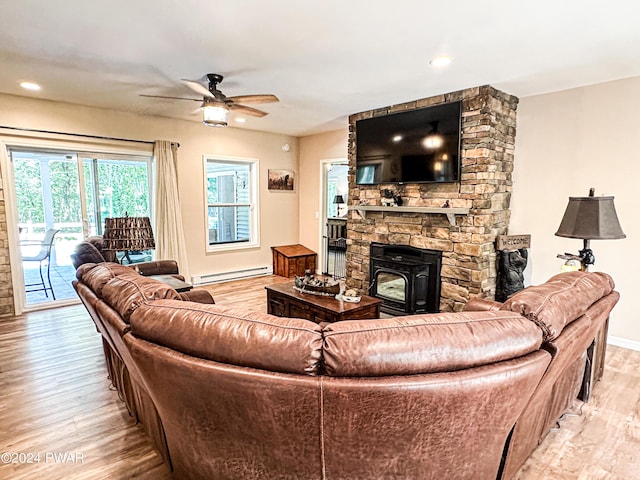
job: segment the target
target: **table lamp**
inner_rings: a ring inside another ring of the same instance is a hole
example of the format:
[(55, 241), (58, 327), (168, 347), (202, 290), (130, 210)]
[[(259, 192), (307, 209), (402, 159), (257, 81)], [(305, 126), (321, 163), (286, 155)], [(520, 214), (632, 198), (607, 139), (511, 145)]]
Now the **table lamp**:
[(595, 257), (590, 247), (590, 240), (617, 239), (622, 239), (626, 237), (621, 228), (614, 205), (614, 196), (608, 196), (594, 197), (595, 189), (591, 188), (588, 197), (569, 197), (569, 202), (556, 235), (561, 237), (583, 239), (583, 248), (577, 256), (567, 253), (558, 255), (558, 258), (569, 260), (580, 260), (582, 270), (586, 271), (590, 265), (595, 264)]
[(335, 195), (334, 198), (333, 203), (338, 205), (338, 207), (337, 216), (340, 217), (340, 209), (341, 209), (340, 205), (345, 203), (344, 199), (342, 195)]
[(132, 263), (129, 253), (132, 251), (138, 251), (155, 249), (155, 244), (153, 234), (149, 217), (126, 217), (106, 218), (103, 239), (103, 250), (121, 251), (125, 252), (123, 258), (126, 258), (129, 264)]

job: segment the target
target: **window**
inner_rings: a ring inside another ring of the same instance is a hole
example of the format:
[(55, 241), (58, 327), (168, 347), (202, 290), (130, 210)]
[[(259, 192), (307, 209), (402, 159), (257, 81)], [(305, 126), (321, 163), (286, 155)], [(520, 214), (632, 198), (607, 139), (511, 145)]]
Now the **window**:
[(206, 182), (205, 191), (207, 202), (207, 227), (208, 251), (215, 251), (253, 247), (258, 246), (258, 211), (257, 207), (258, 161), (249, 159), (234, 159), (214, 157), (205, 157)]

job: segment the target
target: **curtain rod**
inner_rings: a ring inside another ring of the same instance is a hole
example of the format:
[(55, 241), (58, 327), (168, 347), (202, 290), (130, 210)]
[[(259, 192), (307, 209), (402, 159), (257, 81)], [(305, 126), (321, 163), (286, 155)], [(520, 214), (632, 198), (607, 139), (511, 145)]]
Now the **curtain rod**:
[[(105, 140), (124, 141), (129, 142), (149, 144), (154, 144), (154, 141), (149, 141), (133, 139), (127, 139), (123, 138), (102, 136), (85, 134), (70, 133), (64, 132), (53, 131), (34, 129), (6, 126), (0, 125), (0, 129), (6, 129), (37, 133), (49, 134), (64, 135), (88, 138), (98, 139)], [(170, 142), (178, 147), (180, 147), (180, 144), (176, 142)]]

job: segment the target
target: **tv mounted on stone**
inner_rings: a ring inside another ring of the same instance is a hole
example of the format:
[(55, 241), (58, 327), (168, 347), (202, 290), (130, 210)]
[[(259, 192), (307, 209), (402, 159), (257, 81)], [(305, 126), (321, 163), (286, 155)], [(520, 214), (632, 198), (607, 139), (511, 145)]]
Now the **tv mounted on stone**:
[(356, 185), (392, 183), (424, 183), (459, 182), (460, 172), (461, 102), (453, 102), (420, 109), (380, 116), (356, 121)]

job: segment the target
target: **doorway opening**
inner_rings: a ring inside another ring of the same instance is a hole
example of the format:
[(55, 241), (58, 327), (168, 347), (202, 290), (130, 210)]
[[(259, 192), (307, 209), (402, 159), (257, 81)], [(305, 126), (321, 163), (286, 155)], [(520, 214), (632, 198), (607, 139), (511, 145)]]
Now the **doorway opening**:
[(346, 243), (347, 231), (348, 171), (349, 167), (346, 159), (323, 161), (322, 182), (322, 220), (321, 265), (323, 265), (323, 273), (338, 278), (346, 278)]

